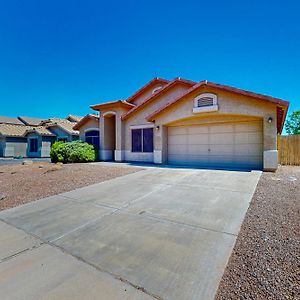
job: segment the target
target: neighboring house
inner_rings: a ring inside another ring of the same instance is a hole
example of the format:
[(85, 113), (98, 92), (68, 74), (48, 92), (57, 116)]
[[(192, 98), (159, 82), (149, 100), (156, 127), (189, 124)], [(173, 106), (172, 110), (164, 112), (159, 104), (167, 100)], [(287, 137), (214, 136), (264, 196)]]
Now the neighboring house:
[[(0, 157), (49, 157), (51, 144), (57, 141), (71, 141), (79, 139), (79, 131), (73, 130), (73, 126), (77, 124), (75, 119), (69, 120), (70, 116), (65, 119), (51, 118), (46, 120), (42, 119), (26, 117), (11, 118), (7, 117), (0, 117)], [(80, 121), (80, 117), (76, 117)]]
[(12, 124), (0, 124), (0, 156), (7, 157), (16, 157), (20, 156), (25, 157), (49, 157), (51, 143), (55, 141), (55, 135), (43, 127), (32, 127), (24, 125)]
[(99, 126), (99, 116), (92, 114), (88, 114), (79, 121), (73, 128), (74, 130), (78, 130), (79, 132), (79, 136), (80, 140), (81, 140), (94, 145), (99, 149), (100, 145), (100, 141), (99, 139), (100, 135)]
[(207, 81), (195, 82), (179, 78), (170, 81), (165, 79), (155, 78), (127, 99), (93, 105), (90, 107), (99, 112), (100, 144), (100, 159), (105, 160), (149, 162), (217, 168), (238, 168), (276, 170), (277, 166), (277, 134), (281, 133), (287, 113), (289, 102), (279, 99)]
[(78, 131), (73, 129), (75, 123), (77, 122), (72, 121), (72, 122), (66, 119), (58, 118), (51, 118), (41, 122), (40, 125), (43, 125), (57, 137), (57, 141), (61, 141), (68, 142), (76, 140), (80, 139), (79, 138), (79, 133)]

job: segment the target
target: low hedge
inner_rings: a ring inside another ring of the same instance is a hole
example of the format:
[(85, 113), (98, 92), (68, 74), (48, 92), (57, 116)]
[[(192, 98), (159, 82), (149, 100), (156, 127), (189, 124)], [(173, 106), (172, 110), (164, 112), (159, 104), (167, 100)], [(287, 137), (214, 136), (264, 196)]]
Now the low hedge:
[(96, 161), (98, 156), (97, 154), (98, 152), (94, 146), (82, 141), (78, 141), (68, 142), (67, 143), (59, 141), (54, 143), (51, 147), (50, 153), (51, 161), (55, 163), (58, 162), (68, 163), (91, 162)]

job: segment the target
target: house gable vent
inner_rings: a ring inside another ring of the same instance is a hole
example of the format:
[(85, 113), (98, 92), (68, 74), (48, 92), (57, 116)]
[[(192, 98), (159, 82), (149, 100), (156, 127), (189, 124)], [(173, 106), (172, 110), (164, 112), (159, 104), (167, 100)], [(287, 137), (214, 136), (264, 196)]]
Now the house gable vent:
[(200, 97), (202, 98), (198, 99), (197, 103), (197, 107), (210, 106), (211, 106), (215, 103), (213, 103), (213, 98), (211, 97)]
[(194, 102), (193, 113), (209, 112), (213, 111), (217, 111), (218, 109), (217, 95), (216, 94), (208, 93), (203, 93), (194, 98)]

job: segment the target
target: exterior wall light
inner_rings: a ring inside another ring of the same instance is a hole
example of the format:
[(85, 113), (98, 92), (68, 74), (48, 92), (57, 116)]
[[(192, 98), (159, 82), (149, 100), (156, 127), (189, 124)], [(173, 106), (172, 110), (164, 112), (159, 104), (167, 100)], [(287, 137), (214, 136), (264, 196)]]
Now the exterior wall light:
[(272, 123), (273, 120), (272, 117), (269, 117), (268, 119), (268, 123)]
[(157, 129), (155, 130), (159, 130), (160, 128), (160, 126), (158, 124), (155, 128)]

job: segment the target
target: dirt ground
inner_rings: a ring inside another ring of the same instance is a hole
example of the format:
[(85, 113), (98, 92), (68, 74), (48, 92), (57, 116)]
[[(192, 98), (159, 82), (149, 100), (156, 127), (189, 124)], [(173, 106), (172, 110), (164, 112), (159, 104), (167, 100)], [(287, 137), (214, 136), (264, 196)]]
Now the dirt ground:
[(2, 210), (16, 206), (45, 197), (69, 191), (74, 189), (93, 184), (121, 176), (141, 170), (142, 169), (127, 167), (107, 167), (89, 164), (76, 164), (58, 165), (45, 162), (38, 162), (27, 165), (6, 165), (0, 166), (0, 210)]
[(285, 166), (279, 168), (276, 173), (263, 173), (258, 185), (235, 245), (234, 249), (224, 274), (217, 293), (216, 300), (227, 299), (300, 299), (300, 167), (293, 167)]

